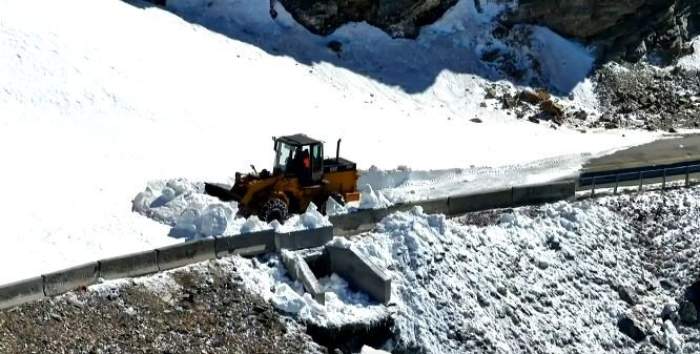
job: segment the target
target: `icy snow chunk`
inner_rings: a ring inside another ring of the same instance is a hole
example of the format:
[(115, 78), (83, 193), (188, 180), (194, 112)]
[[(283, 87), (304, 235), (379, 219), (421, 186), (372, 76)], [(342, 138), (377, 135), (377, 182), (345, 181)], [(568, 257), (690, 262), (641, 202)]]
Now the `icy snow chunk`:
[(389, 352), (382, 350), (375, 349), (366, 345), (364, 345), (361, 350), (360, 353), (361, 354), (390, 354)]
[(352, 242), (345, 237), (335, 237), (326, 245), (331, 246), (333, 246), (341, 248), (349, 248), (352, 244)]
[(161, 195), (154, 200), (150, 205), (151, 208), (156, 208), (165, 205), (174, 199), (177, 195), (175, 190), (171, 188), (167, 187), (166, 187), (161, 190)]
[(387, 208), (393, 204), (384, 196), (382, 192), (378, 191), (374, 191), (371, 185), (367, 184), (361, 189), (361, 195), (359, 209), (376, 209)]
[(347, 214), (349, 211), (347, 207), (342, 205), (339, 203), (333, 198), (328, 198), (326, 202), (326, 214), (329, 216)]
[(264, 222), (254, 215), (249, 216), (241, 226), (240, 229), (241, 233), (251, 233), (271, 229), (270, 225)]
[(284, 312), (292, 314), (298, 314), (306, 304), (302, 296), (297, 293), (287, 284), (281, 283), (275, 287), (275, 292), (271, 299), (271, 301), (274, 307)]
[(280, 232), (288, 232), (320, 228), (328, 226), (332, 226), (327, 216), (325, 216), (319, 212), (315, 204), (310, 203), (305, 213), (301, 215), (293, 215), (284, 224), (280, 224), (274, 220), (270, 225), (277, 231)]
[(229, 221), (233, 215), (233, 210), (229, 207), (222, 204), (208, 205), (201, 217), (199, 231), (201, 235), (208, 236), (223, 235), (227, 228)]

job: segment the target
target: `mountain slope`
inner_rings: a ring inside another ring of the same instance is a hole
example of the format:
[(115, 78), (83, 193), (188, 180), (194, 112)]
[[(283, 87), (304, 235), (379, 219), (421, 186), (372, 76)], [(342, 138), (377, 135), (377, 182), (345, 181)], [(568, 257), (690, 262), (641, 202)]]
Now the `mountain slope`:
[[(301, 132), (332, 142), (343, 136), (343, 155), (359, 162), (360, 167), (394, 168), (400, 164), (422, 169), (515, 164), (556, 156), (600, 152), (649, 140), (653, 135), (618, 131), (590, 134), (515, 120), (491, 104), (481, 107), (488, 75), (443, 69), (421, 92), (413, 92), (330, 62), (304, 62), (285, 55), (272, 55), (257, 46), (215, 33), (156, 8), (140, 8), (115, 0), (75, 0), (59, 2), (0, 0), (0, 147), (3, 170), (0, 179), (3, 248), (8, 256), (0, 258), (0, 267), (13, 271), (0, 272), (0, 284), (98, 258), (181, 241), (167, 237), (167, 228), (131, 212), (131, 200), (150, 180), (183, 177), (195, 180), (224, 180), (254, 163), (259, 167), (269, 167), (272, 157), (270, 136)], [(461, 41), (440, 47), (446, 39), (441, 32), (469, 28), (461, 15), (475, 13), (465, 1), (428, 30), (427, 41), (392, 40), (379, 30), (360, 24), (343, 27), (341, 33), (365, 48), (391, 42), (398, 49), (385, 55), (402, 54), (404, 63), (411, 63), (411, 55), (434, 48), (443, 50), (461, 48)], [(239, 19), (262, 22), (268, 18), (267, 7), (241, 1)], [(283, 29), (306, 34), (286, 13), (280, 13), (279, 32), (261, 33), (250, 27), (251, 36), (288, 35)], [(434, 51), (408, 66), (372, 70), (400, 70), (391, 76), (402, 77), (445, 52)], [(388, 59), (360, 49), (354, 62), (370, 63)], [(324, 40), (309, 34), (298, 35), (311, 40), (308, 51), (327, 51)], [(475, 45), (456, 53), (472, 61)], [(478, 116), (484, 123), (469, 121)]]

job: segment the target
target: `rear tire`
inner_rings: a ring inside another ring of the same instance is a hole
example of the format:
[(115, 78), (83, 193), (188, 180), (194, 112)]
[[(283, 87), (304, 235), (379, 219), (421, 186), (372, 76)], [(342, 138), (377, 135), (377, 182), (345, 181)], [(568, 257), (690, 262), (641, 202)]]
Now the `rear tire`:
[(275, 220), (282, 223), (287, 219), (288, 215), (288, 207), (284, 201), (279, 198), (270, 198), (263, 206), (260, 211), (259, 216), (262, 220), (269, 223)]

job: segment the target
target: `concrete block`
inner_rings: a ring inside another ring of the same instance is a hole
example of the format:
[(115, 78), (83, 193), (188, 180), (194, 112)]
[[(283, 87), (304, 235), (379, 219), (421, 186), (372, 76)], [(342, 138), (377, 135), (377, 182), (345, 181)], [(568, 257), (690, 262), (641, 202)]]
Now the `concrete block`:
[(126, 255), (102, 260), (98, 261), (99, 265), (99, 276), (107, 280), (131, 277), (136, 277), (158, 272), (157, 252), (154, 250)]
[(322, 228), (297, 231), (286, 233), (275, 233), (274, 240), (275, 238), (275, 247), (278, 252), (283, 249), (292, 250), (296, 250), (313, 248), (322, 246), (333, 239), (334, 228), (331, 226)]
[(448, 215), (454, 215), (476, 211), (512, 207), (512, 188), (502, 190), (497, 190), (480, 193), (450, 197), (448, 199)]
[(43, 279), (40, 275), (39, 277), (32, 278), (11, 283), (6, 285), (0, 286), (0, 309), (4, 309), (9, 308), (44, 298)]
[(326, 248), (330, 257), (331, 271), (341, 276), (356, 287), (366, 292), (378, 301), (386, 304), (390, 301), (391, 293), (391, 280), (383, 270), (373, 263), (366, 259), (350, 248), (346, 248), (337, 246), (327, 246)]
[(229, 237), (221, 237), (216, 239), (215, 249), (217, 257), (223, 257), (236, 254), (243, 256), (253, 256), (275, 251), (275, 234), (274, 230), (267, 230), (263, 231), (250, 233)]
[(88, 286), (96, 283), (99, 275), (99, 262), (92, 262), (86, 264), (55, 272), (43, 275), (44, 283), (44, 294), (47, 296), (53, 296), (78, 289), (79, 288)]
[(513, 206), (517, 206), (535, 204), (539, 204), (569, 199), (575, 197), (576, 187), (576, 181), (566, 181), (564, 182), (556, 182), (547, 184), (539, 185), (523, 186), (513, 187), (512, 195), (513, 197)]
[(435, 199), (424, 201), (419, 201), (412, 204), (414, 205), (421, 206), (426, 214), (449, 214), (449, 207), (448, 198), (444, 198), (442, 199)]
[(304, 259), (304, 258), (297, 254), (290, 251), (282, 251), (282, 257), (283, 261), (292, 279), (296, 280), (303, 284), (305, 291), (311, 295), (315, 300), (321, 304), (325, 304), (325, 293), (321, 291), (320, 285), (316, 277)]
[(196, 240), (157, 249), (158, 267), (161, 271), (185, 266), (191, 264), (216, 258), (215, 239), (210, 238), (208, 239)]
[(334, 234), (343, 236), (371, 230), (374, 226), (376, 222), (374, 220), (375, 216), (372, 210), (359, 210), (352, 213), (340, 215), (332, 216), (329, 218), (334, 227)]

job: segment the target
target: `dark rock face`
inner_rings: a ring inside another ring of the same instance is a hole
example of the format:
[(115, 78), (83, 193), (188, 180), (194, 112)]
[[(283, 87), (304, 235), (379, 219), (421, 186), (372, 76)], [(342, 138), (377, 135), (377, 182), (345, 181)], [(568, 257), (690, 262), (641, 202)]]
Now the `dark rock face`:
[[(680, 56), (691, 52), (692, 48), (688, 42), (691, 37), (700, 32), (700, 1), (691, 0), (521, 0), (518, 6), (505, 17), (505, 23), (527, 23), (544, 25), (563, 35), (594, 43), (602, 50), (600, 54), (601, 60), (620, 59), (635, 62), (648, 55), (659, 61), (667, 63)], [(459, 0), (279, 0), (298, 22), (316, 34), (327, 35), (346, 23), (364, 21), (381, 29), (394, 37), (416, 38), (421, 26), (433, 23)], [(480, 1), (476, 0), (476, 6), (480, 9)]]
[(345, 23), (364, 21), (383, 30), (394, 37), (402, 37), (413, 38), (417, 37), (420, 27), (434, 22), (439, 18), (459, 0), (326, 0), (322, 1), (306, 0), (279, 0), (296, 20), (312, 32), (322, 35), (328, 35)]
[(643, 330), (638, 322), (636, 318), (629, 316), (624, 316), (618, 320), (618, 327), (620, 331), (635, 341), (639, 342), (645, 339), (647, 335)]
[(693, 0), (630, 0), (626, 1), (608, 0), (521, 0), (518, 8), (508, 16), (508, 23), (531, 23), (544, 25), (566, 36), (596, 43), (603, 48), (602, 59), (621, 59), (636, 62), (646, 54), (651, 54), (666, 62), (693, 51), (687, 42), (699, 30), (700, 2)]

